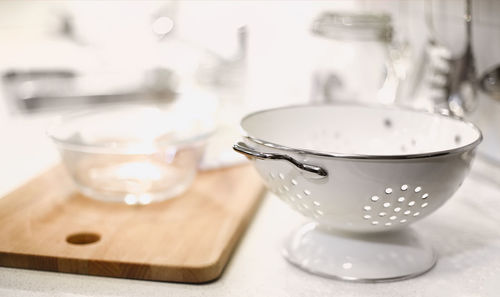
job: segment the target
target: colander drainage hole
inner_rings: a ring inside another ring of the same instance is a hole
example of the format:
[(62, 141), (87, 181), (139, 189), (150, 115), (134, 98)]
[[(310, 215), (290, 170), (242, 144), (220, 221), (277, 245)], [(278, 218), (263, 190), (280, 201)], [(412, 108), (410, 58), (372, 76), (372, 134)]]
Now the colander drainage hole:
[(411, 201), (408, 203), (408, 207), (409, 205), (410, 207), (415, 205), (415, 201)]
[(372, 196), (371, 199), (374, 203), (375, 202), (379, 200), (380, 198), (377, 196)]
[(391, 206), (392, 205), (388, 202), (384, 202), (386, 203), (383, 203), (383, 207), (387, 208)]
[(306, 196), (307, 194), (307, 196), (311, 195), (311, 192), (310, 191), (306, 189), (306, 190), (303, 191)]
[(70, 243), (71, 244), (82, 245), (94, 243), (100, 240), (100, 235), (96, 233), (88, 232), (81, 232), (77, 233), (71, 234), (66, 237), (66, 242)]
[(422, 199), (425, 199), (429, 197), (429, 194), (428, 193), (424, 193), (422, 196)]
[(405, 184), (401, 186), (401, 190), (404, 191), (406, 191), (408, 189), (408, 185)]
[(295, 186), (299, 185), (298, 184), (298, 183), (295, 179), (291, 179), (291, 184)]
[(422, 189), (420, 186), (418, 186), (414, 189), (415, 193), (416, 193), (420, 192)]
[(384, 212), (380, 212), (379, 215), (381, 217), (383, 217), (387, 215), (388, 214)]
[(397, 201), (400, 202), (404, 202), (405, 201), (405, 197), (399, 197)]
[(366, 211), (370, 211), (372, 208), (369, 206), (365, 206), (362, 208)]
[(391, 194), (393, 192), (392, 188), (386, 188), (385, 191), (386, 194)]
[(284, 180), (285, 178), (284, 174), (283, 173), (279, 173), (278, 175), (280, 179)]
[(428, 205), (428, 203), (424, 203), (420, 206), (423, 208), (427, 207)]

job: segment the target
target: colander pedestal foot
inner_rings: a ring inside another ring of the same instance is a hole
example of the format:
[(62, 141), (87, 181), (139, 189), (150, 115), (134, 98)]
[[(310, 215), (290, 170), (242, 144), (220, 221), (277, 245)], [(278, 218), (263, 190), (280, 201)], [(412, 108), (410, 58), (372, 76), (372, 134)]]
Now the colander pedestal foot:
[(423, 241), (413, 229), (409, 228), (399, 230), (375, 233), (343, 233), (326, 229), (315, 223), (308, 223), (294, 232), (285, 244), (284, 255), (287, 260), (298, 267), (311, 273), (327, 277), (351, 281), (372, 282), (394, 281), (411, 278), (424, 273), (431, 269), (436, 264), (436, 255), (430, 245)]

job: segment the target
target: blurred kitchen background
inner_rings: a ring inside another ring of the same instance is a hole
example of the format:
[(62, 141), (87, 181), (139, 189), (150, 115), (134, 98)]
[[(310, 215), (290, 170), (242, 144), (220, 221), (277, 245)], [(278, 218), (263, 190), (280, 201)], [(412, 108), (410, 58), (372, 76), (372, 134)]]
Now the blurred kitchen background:
[[(466, 0), (338, 0), (333, 1), (0, 1), (0, 134), (2, 138), (1, 155), (28, 156), (23, 160), (2, 157), (3, 167), (17, 166), (29, 167), (33, 175), (57, 158), (57, 154), (43, 132), (49, 119), (55, 115), (90, 106), (130, 103), (173, 104), (187, 96), (194, 112), (209, 112), (220, 129), (207, 152), (212, 156), (207, 167), (228, 163), (236, 156), (230, 149), (241, 116), (255, 110), (277, 106), (314, 102), (356, 101), (364, 103), (396, 104), (461, 116), (478, 123), (487, 137), (481, 147), (485, 155), (500, 160), (500, 134), (494, 127), (500, 122), (498, 103), (479, 89), (478, 82), (484, 73), (500, 63), (500, 0), (472, 0), (471, 55), (466, 54)], [(41, 152), (54, 157), (33, 167), (30, 160)], [(450, 99), (453, 92), (458, 94), (458, 99)], [(35, 150), (30, 143), (38, 143)], [(452, 73), (463, 73), (459, 78)]]

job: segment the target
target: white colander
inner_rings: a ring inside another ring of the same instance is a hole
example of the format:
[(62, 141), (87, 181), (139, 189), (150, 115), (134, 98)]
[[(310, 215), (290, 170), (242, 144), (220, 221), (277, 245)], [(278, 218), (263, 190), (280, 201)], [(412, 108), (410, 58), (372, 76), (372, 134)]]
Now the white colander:
[(314, 220), (293, 233), (285, 248), (285, 256), (291, 262), (306, 270), (317, 274), (349, 280), (368, 281), (383, 281), (407, 278), (418, 275), (428, 270), (435, 264), (436, 258), (432, 249), (418, 237), (408, 225), (428, 215), (442, 205), (459, 187), (468, 172), (475, 148), (481, 141), (481, 133), (475, 126), (457, 119), (434, 114), (394, 108), (345, 105), (311, 105), (288, 107), (262, 111), (248, 115), (241, 122), (245, 135), (242, 142), (235, 144), (234, 149), (252, 159), (257, 170), (271, 191), (297, 211)]

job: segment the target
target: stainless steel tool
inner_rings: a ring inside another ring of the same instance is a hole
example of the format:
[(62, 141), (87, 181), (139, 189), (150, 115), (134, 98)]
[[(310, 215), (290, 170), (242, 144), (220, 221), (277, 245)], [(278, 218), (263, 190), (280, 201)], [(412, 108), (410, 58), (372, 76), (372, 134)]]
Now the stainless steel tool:
[(476, 83), (477, 77), (474, 56), (472, 46), (472, 0), (466, 0), (466, 9), (464, 17), (466, 28), (466, 37), (465, 50), (461, 57), (452, 61), (452, 71), (450, 71), (449, 84), (448, 106), (452, 114), (462, 117), (474, 110), (477, 105), (477, 85)]
[(492, 98), (500, 101), (500, 65), (497, 65), (497, 66), (486, 71), (483, 75), (479, 81), (480, 87), (483, 91), (492, 97)]

